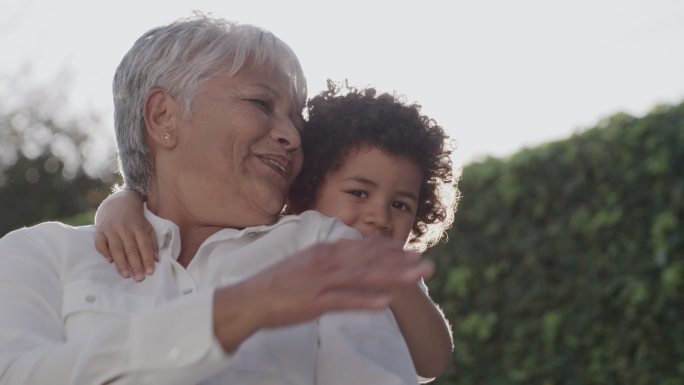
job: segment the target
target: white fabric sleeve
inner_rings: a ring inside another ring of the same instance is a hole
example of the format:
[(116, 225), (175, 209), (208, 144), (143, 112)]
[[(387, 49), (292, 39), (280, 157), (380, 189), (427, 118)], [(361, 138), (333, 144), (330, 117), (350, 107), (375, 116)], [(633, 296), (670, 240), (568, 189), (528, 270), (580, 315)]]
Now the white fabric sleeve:
[(31, 384), (193, 384), (211, 376), (225, 366), (227, 357), (213, 335), (212, 318), (213, 292), (199, 293), (137, 315), (118, 317), (89, 332), (87, 337), (72, 341), (65, 339), (62, 317), (62, 285), (60, 276), (61, 262), (56, 258), (65, 246), (51, 244), (40, 239), (41, 233), (33, 230), (19, 230), (7, 235), (0, 242), (0, 385)]
[(418, 379), (407, 347), (390, 309), (379, 312), (348, 312), (327, 314), (320, 318), (318, 325), (319, 331), (319, 347), (316, 376), (316, 385), (380, 384), (387, 385), (417, 385)]
[[(318, 236), (316, 242), (332, 242), (344, 239), (361, 239), (362, 235), (355, 229), (346, 225), (337, 218), (331, 218), (331, 220), (327, 221), (324, 226), (321, 226), (315, 231)], [(317, 215), (323, 215), (317, 212), (313, 212)]]
[[(416, 385), (418, 380), (408, 348), (391, 311), (387, 309), (378, 312), (366, 311), (329, 313), (318, 319), (319, 347), (316, 372), (316, 385), (324, 385), (374, 384), (393, 385)], [(341, 239), (361, 239), (360, 233), (336, 220), (325, 231), (321, 231), (323, 239), (318, 240), (330, 242)]]

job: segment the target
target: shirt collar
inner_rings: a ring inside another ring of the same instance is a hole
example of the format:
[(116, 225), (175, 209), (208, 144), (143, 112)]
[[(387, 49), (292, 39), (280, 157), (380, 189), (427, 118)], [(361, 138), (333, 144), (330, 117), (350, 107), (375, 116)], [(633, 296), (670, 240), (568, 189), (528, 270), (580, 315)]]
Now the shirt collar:
[(246, 227), (242, 229), (226, 228), (217, 232), (208, 238), (203, 244), (203, 246), (212, 243), (230, 238), (240, 238), (246, 236), (254, 236), (259, 234), (268, 232), (272, 229), (297, 219), (297, 215), (286, 215), (284, 216), (280, 216), (276, 222), (272, 224)]
[(144, 207), (144, 216), (151, 224), (154, 230), (160, 252), (166, 248), (170, 248), (170, 255), (175, 259), (177, 259), (180, 253), (180, 233), (179, 228), (176, 224), (169, 220), (158, 216), (150, 211), (145, 202)]
[[(168, 247), (172, 258), (177, 259), (180, 253), (180, 231), (178, 226), (170, 220), (160, 217), (150, 211), (145, 202), (144, 207), (144, 216), (149, 221), (153, 228), (158, 244), (160, 252)], [(252, 236), (267, 232), (276, 227), (297, 219), (297, 215), (280, 216), (276, 222), (272, 224), (247, 227), (243, 229), (226, 228), (217, 232), (205, 240), (198, 250), (208, 244), (228, 239), (240, 238), (246, 236)]]

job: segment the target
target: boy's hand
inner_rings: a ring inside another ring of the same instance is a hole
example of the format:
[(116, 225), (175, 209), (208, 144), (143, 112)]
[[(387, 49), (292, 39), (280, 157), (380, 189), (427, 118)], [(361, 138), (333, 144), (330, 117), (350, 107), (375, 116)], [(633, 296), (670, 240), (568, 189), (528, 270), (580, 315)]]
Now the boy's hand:
[(109, 262), (113, 262), (121, 275), (126, 278), (132, 277), (137, 281), (142, 281), (146, 274), (151, 275), (154, 271), (154, 263), (159, 260), (157, 254), (158, 248), (155, 234), (151, 225), (144, 217), (142, 207), (143, 201), (138, 193), (127, 190), (122, 190), (111, 195), (101, 203), (96, 214), (95, 221), (98, 231), (95, 241), (96, 248)]

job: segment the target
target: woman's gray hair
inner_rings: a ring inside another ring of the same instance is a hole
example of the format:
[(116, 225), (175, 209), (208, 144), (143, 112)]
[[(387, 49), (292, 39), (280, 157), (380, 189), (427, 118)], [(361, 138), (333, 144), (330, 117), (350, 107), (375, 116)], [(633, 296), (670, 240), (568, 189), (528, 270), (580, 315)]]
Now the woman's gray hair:
[(149, 94), (153, 88), (163, 88), (180, 101), (186, 116), (190, 118), (193, 98), (199, 86), (203, 81), (220, 73), (236, 74), (248, 65), (253, 64), (288, 75), (291, 98), (300, 112), (306, 101), (306, 83), (299, 61), (291, 48), (270, 32), (251, 25), (241, 25), (222, 19), (214, 19), (197, 13), (194, 17), (150, 30), (138, 39), (122, 60), (116, 71), (113, 82), (114, 114), (120, 172), (123, 176), (125, 187), (147, 196), (152, 178), (152, 161), (146, 138), (146, 126), (144, 116), (144, 105)]

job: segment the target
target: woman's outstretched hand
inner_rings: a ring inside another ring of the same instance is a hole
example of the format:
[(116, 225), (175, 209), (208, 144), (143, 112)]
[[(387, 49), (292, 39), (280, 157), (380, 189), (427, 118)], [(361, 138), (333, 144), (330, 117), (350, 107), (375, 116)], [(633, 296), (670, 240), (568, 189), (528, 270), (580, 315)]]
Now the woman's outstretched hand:
[(430, 278), (435, 268), (429, 261), (421, 260), (420, 256), (403, 250), (402, 245), (380, 240), (343, 240), (337, 242), (316, 245), (286, 258), (280, 262), (235, 285), (217, 289), (214, 298), (214, 331), (227, 353), (233, 351), (249, 336), (261, 329), (291, 325), (311, 320), (329, 312), (351, 310), (381, 310), (388, 306), (396, 291), (416, 285), (420, 278)]

